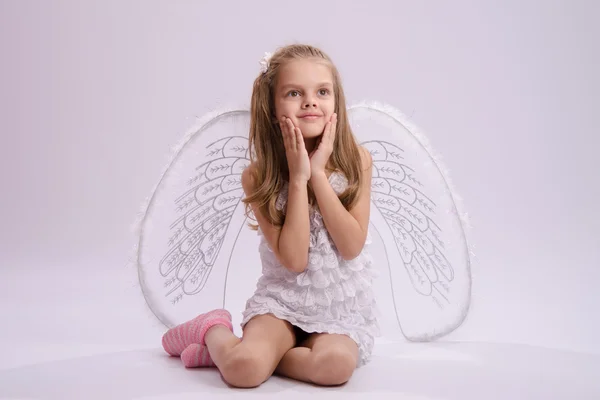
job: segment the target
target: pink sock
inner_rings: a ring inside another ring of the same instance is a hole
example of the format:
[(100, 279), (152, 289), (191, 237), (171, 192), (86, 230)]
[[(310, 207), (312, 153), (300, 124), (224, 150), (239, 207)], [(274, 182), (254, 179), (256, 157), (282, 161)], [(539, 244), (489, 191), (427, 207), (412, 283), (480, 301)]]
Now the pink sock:
[(193, 343), (186, 348), (181, 354), (181, 359), (185, 367), (189, 368), (204, 367), (214, 367), (215, 365), (211, 358), (207, 347), (196, 343)]
[(162, 344), (165, 351), (172, 356), (180, 356), (183, 351), (191, 344), (199, 344), (205, 346), (204, 338), (205, 334), (209, 328), (215, 325), (220, 324), (227, 326), (233, 332), (230, 312), (223, 309), (217, 309), (200, 315), (193, 319), (168, 330), (162, 337)]

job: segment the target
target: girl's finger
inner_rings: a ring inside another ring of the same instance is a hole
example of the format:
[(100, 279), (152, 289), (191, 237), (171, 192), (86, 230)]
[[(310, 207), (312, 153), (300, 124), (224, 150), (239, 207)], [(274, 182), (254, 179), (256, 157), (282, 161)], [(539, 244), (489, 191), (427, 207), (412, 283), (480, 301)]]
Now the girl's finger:
[(289, 140), (290, 148), (295, 151), (297, 147), (295, 137), (295, 128), (291, 120), (292, 119), (287, 118), (286, 121), (287, 126), (289, 134)]
[(294, 131), (295, 131), (295, 135), (296, 143), (298, 149), (303, 149), (304, 147), (304, 142), (300, 128), (296, 127)]
[(328, 143), (331, 129), (331, 123), (332, 122), (328, 121), (325, 127), (320, 141), (324, 143)]
[(332, 121), (330, 127), (329, 143), (333, 146), (335, 139), (337, 123), (337, 114), (334, 113), (332, 117)]

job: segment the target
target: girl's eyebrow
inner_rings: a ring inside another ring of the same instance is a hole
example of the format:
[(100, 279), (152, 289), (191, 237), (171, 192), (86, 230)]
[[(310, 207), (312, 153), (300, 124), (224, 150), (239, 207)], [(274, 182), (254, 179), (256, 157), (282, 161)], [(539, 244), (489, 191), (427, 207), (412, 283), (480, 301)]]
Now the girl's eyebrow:
[[(296, 88), (301, 87), (301, 85), (295, 84), (287, 84), (282, 86), (281, 90), (286, 90), (290, 88)], [(330, 87), (334, 85), (329, 81), (326, 81), (318, 84), (317, 87), (329, 86)]]

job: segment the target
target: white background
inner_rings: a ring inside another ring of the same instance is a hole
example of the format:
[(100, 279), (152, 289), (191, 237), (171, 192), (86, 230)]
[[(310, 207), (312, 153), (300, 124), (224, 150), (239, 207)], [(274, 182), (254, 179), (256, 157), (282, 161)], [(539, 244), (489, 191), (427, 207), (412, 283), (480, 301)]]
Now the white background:
[[(331, 55), (341, 71), (349, 103), (374, 99), (398, 107), (426, 132), (436, 150), (441, 154), (472, 218), (475, 255), (472, 307), (467, 321), (448, 340), (519, 343), (600, 353), (598, 310), (600, 303), (600, 179), (596, 156), (599, 143), (596, 118), (600, 104), (598, 3), (593, 1), (461, 1), (447, 2), (383, 1), (289, 1), (0, 1), (0, 109), (2, 133), (0, 144), (0, 285), (2, 336), (27, 342), (33, 358), (45, 357), (35, 349), (42, 342), (68, 354), (76, 341), (80, 348), (159, 346), (162, 329), (145, 307), (129, 258), (133, 240), (130, 227), (142, 203), (155, 184), (170, 151), (198, 115), (232, 104), (247, 104), (262, 53), (296, 41), (318, 45)], [(25, 362), (20, 348), (6, 346), (9, 364)]]

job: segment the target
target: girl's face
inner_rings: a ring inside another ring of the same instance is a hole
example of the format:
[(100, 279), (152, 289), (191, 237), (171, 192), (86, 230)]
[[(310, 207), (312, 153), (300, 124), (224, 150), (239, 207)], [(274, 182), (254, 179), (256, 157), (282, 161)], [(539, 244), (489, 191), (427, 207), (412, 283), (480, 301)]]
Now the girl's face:
[(335, 109), (335, 103), (333, 81), (330, 68), (323, 62), (307, 59), (293, 60), (281, 66), (278, 75), (274, 96), (275, 111), (277, 119), (280, 123), (283, 116), (290, 118), (295, 126), (299, 127), (305, 139), (312, 139), (321, 135), (327, 122), (331, 119)]

